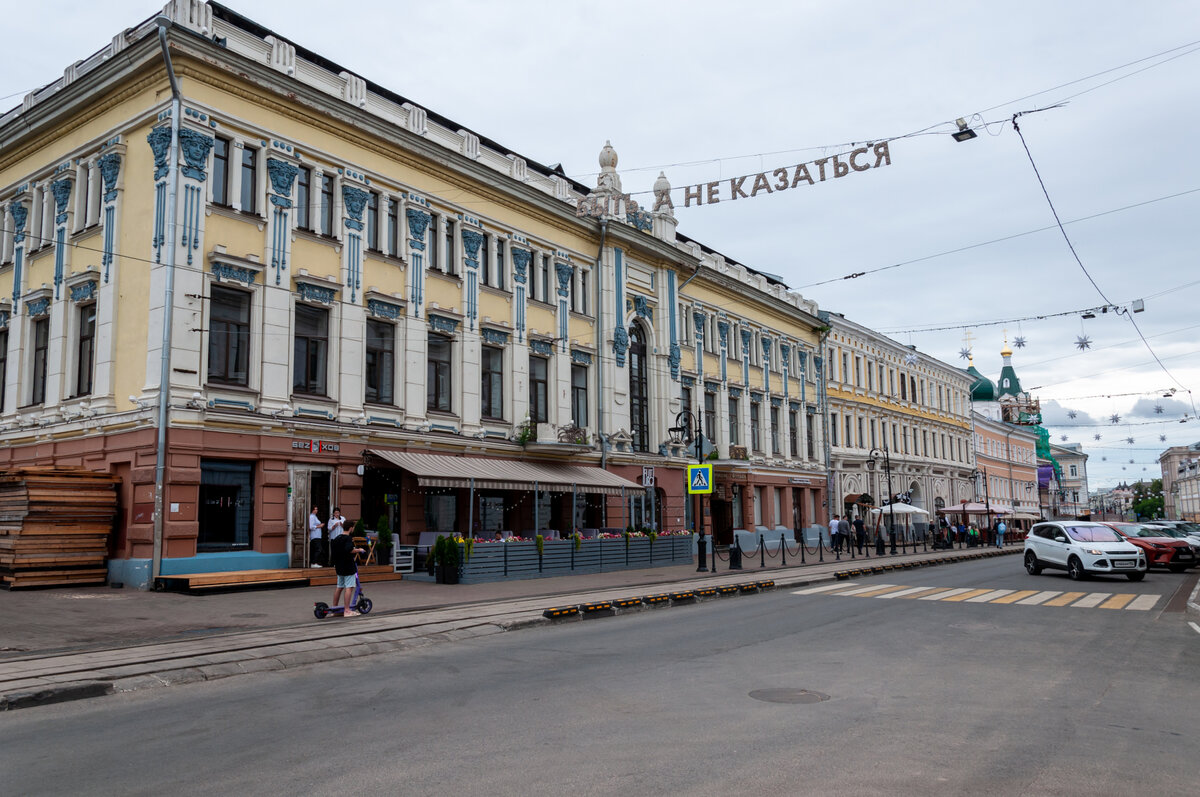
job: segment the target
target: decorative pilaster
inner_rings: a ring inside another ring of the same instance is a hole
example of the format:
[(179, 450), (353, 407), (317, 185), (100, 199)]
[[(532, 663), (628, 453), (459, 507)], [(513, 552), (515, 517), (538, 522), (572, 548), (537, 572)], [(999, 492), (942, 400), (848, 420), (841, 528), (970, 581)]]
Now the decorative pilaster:
[(511, 254), (513, 265), (514, 299), (514, 326), (518, 341), (523, 341), (526, 327), (526, 306), (527, 284), (529, 269), (532, 258), (532, 252), (526, 249), (512, 247)]
[(555, 265), (555, 270), (558, 286), (557, 292), (558, 298), (558, 320), (559, 324), (558, 335), (560, 350), (564, 352), (568, 350), (568, 322), (569, 318), (568, 299), (575, 269), (569, 264), (564, 262), (560, 262)]
[(107, 152), (97, 160), (101, 189), (99, 197), (102, 209), (103, 237), (103, 247), (101, 261), (104, 283), (110, 282), (114, 254), (116, 227), (117, 201), (119, 196), (118, 181), (121, 165), (121, 154), (117, 152)]
[(166, 178), (169, 171), (167, 160), (172, 136), (170, 124), (155, 127), (147, 137), (147, 141), (152, 151), (155, 168), (154, 174), (155, 186), (155, 203), (152, 245), (155, 263), (162, 263), (162, 249), (166, 242), (165, 227), (167, 223), (167, 183)]
[[(614, 302), (614, 312), (615, 324), (613, 332), (613, 346), (615, 363), (617, 367), (624, 368), (629, 342), (629, 338), (624, 322), (624, 279), (623, 252), (620, 248), (614, 247), (614, 275), (615, 279)], [(615, 153), (613, 158), (615, 166)], [(596, 312), (601, 312), (599, 307)]]
[(785, 399), (789, 396), (789, 377), (791, 345), (783, 342), (780, 343), (782, 383), (783, 389), (783, 395)]
[(678, 340), (677, 326), (678, 322), (678, 311), (676, 295), (676, 273), (672, 270), (667, 270), (667, 293), (669, 328), (669, 350), (668, 357), (671, 379), (678, 381), (680, 374), (681, 352)]
[(750, 378), (749, 374), (750, 362), (750, 346), (752, 339), (752, 334), (750, 330), (743, 328), (741, 332), (743, 383), (747, 390), (750, 386)]
[(695, 335), (695, 368), (698, 380), (702, 380), (704, 375), (704, 343), (706, 323), (707, 317), (705, 313), (693, 311), (693, 320)]
[(211, 136), (186, 128), (181, 128), (179, 132), (180, 140), (180, 147), (184, 162), (181, 166), (182, 185), (184, 190), (183, 201), (182, 239), (181, 244), (186, 252), (186, 261), (189, 266), (193, 264), (201, 244), (202, 219), (206, 200), (206, 190), (203, 184), (206, 180), (206, 170), (209, 153), (215, 141)]
[(12, 303), (13, 307), (13, 312), (19, 314), (20, 310), (20, 299), (24, 292), (24, 284), (23, 263), (25, 248), (26, 233), (25, 229), (29, 213), (22, 199), (16, 199), (10, 206), (9, 211), (13, 218), (14, 224), (14, 263)]
[(770, 393), (770, 368), (772, 344), (772, 339), (765, 335), (761, 337), (760, 343), (762, 348), (762, 364), (763, 386), (764, 391)]
[(67, 266), (68, 248), (66, 244), (66, 238), (68, 231), (68, 225), (71, 213), (68, 209), (73, 185), (73, 177), (66, 177), (53, 181), (51, 188), (55, 206), (54, 225), (55, 264), (54, 275), (54, 300), (61, 298), (61, 288)]
[(727, 380), (728, 337), (729, 339), (730, 323), (726, 320), (718, 320), (719, 349), (720, 355), (720, 366), (721, 380), (724, 384)]
[(467, 329), (474, 330), (478, 315), (479, 275), (479, 252), (484, 240), (483, 235), (475, 230), (464, 227), (460, 230), (464, 254), (464, 270), (466, 278), (464, 282)]
[[(424, 285), (424, 277), (426, 266), (426, 247), (425, 236), (431, 222), (431, 214), (417, 208), (409, 207), (405, 213), (408, 230), (409, 259), (410, 303), (413, 317), (420, 318), (422, 314)], [(410, 200), (417, 201), (417, 197), (409, 196)], [(432, 234), (436, 235), (436, 230)]]
[(361, 288), (362, 250), (362, 234), (365, 225), (362, 220), (362, 215), (368, 199), (368, 192), (343, 182), (342, 189), (343, 206), (346, 216), (343, 221), (347, 230), (344, 251), (344, 271), (345, 275), (343, 283), (350, 291), (350, 303), (357, 303), (358, 292)]
[(267, 159), (267, 166), (270, 190), (269, 201), (272, 206), (271, 215), (268, 225), (268, 238), (270, 242), (270, 265), (275, 271), (275, 285), (281, 285), (283, 273), (287, 271), (291, 236), (290, 211), (293, 207), (292, 194), (294, 181), (300, 169), (292, 162), (272, 157)]

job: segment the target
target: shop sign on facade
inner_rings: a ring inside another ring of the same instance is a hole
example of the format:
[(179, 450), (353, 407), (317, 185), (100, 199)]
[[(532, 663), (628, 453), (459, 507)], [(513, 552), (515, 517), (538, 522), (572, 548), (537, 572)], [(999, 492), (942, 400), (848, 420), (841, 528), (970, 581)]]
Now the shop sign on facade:
[(313, 453), (335, 453), (339, 451), (339, 444), (317, 440), (294, 440), (292, 443), (292, 448), (298, 450), (307, 450)]
[(793, 477), (789, 479), (791, 484), (809, 484), (811, 479), (798, 477)]

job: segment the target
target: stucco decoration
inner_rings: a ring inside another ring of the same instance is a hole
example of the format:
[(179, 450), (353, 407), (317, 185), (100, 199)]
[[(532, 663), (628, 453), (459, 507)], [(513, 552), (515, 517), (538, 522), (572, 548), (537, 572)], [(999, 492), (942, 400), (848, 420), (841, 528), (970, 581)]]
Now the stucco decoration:
[(350, 185), (342, 185), (343, 198), (346, 212), (349, 217), (345, 221), (346, 227), (360, 231), (364, 229), (362, 221), (362, 216), (368, 197), (368, 192)]
[(391, 320), (398, 320), (402, 315), (402, 308), (397, 305), (379, 300), (373, 299), (369, 299), (367, 303), (367, 310), (370, 315)]
[(553, 344), (549, 341), (535, 339), (530, 341), (530, 347), (533, 352), (537, 354), (548, 356), (553, 355)]
[(250, 269), (221, 262), (212, 263), (211, 272), (221, 280), (228, 280), (241, 282), (248, 286), (252, 285), (256, 279), (256, 273)]
[(212, 137), (187, 128), (181, 128), (179, 132), (180, 140), (180, 147), (185, 162), (181, 170), (186, 177), (203, 182), (206, 178), (206, 170), (209, 152), (213, 146), (214, 141)]
[(51, 190), (54, 198), (56, 211), (55, 224), (62, 224), (66, 222), (66, 209), (69, 201), (72, 188), (72, 181), (65, 179), (56, 181), (51, 184)]
[(584, 365), (590, 365), (594, 362), (592, 356), (590, 353), (577, 350), (572, 350), (571, 355), (573, 362)]
[(414, 249), (422, 251), (425, 249), (425, 234), (431, 222), (431, 215), (414, 208), (407, 208), (406, 215), (411, 240), (410, 244)]
[(97, 164), (100, 170), (103, 186), (103, 201), (108, 202), (115, 200), (117, 195), (115, 187), (119, 174), (121, 163), (121, 156), (113, 151), (97, 159)]
[(532, 255), (530, 251), (523, 249), (514, 247), (511, 251), (511, 255), (514, 267), (513, 278), (515, 282), (523, 284), (526, 283), (528, 269)]
[(482, 340), (486, 343), (497, 345), (506, 345), (509, 340), (509, 334), (503, 331), (485, 327), (480, 330)]
[(75, 285), (70, 288), (70, 297), (73, 302), (84, 302), (95, 298), (97, 287), (97, 281), (90, 280), (79, 284)]
[(636, 315), (653, 321), (653, 309), (649, 306), (647, 298), (636, 294), (633, 298), (633, 308)]
[(13, 217), (15, 226), (14, 244), (20, 244), (24, 241), (25, 235), (25, 226), (28, 216), (28, 210), (22, 203), (18, 202), (10, 205), (10, 211)]
[(271, 196), (271, 202), (280, 207), (288, 208), (292, 206), (291, 196), (293, 183), (299, 171), (297, 166), (288, 162), (268, 157), (267, 164), (269, 178), (271, 182), (273, 191), (276, 196)]
[(303, 301), (319, 303), (329, 305), (333, 303), (335, 298), (335, 290), (331, 288), (301, 282), (297, 284), (297, 293)]
[(461, 233), (464, 249), (464, 255), (467, 266), (473, 268), (477, 268), (479, 264), (479, 251), (483, 243), (483, 235), (476, 231), (468, 229), (463, 229)]
[(28, 314), (32, 318), (37, 318), (49, 314), (50, 299), (46, 297), (30, 300), (25, 303)]
[(619, 326), (614, 329), (613, 338), (614, 359), (617, 367), (624, 367), (629, 343), (629, 338), (628, 333), (623, 326)]
[(431, 314), (427, 317), (431, 327), (436, 331), (449, 334), (453, 334), (457, 331), (458, 321), (459, 320)]
[(555, 268), (558, 285), (557, 294), (563, 298), (569, 295), (569, 290), (574, 270), (571, 265), (561, 262), (556, 264)]
[(165, 125), (154, 128), (147, 137), (147, 141), (152, 150), (155, 165), (154, 180), (158, 180), (165, 176), (169, 170), (167, 163), (168, 153), (171, 141), (171, 132), (170, 127)]
[(681, 357), (681, 351), (680, 346), (675, 342), (670, 345), (668, 360), (672, 379), (679, 379)]

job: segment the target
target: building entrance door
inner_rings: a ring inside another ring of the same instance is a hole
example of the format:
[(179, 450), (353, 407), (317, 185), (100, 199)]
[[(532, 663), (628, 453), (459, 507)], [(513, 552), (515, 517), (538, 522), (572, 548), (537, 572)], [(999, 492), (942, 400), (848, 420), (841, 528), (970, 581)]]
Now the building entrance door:
[[(309, 514), (315, 505), (318, 510), (318, 519), (327, 524), (332, 507), (332, 498), (336, 491), (336, 474), (332, 468), (306, 465), (290, 465), (289, 469), (290, 477), (290, 562), (292, 567), (309, 567), (308, 522)], [(328, 551), (328, 533), (326, 525), (322, 530), (323, 550)]]

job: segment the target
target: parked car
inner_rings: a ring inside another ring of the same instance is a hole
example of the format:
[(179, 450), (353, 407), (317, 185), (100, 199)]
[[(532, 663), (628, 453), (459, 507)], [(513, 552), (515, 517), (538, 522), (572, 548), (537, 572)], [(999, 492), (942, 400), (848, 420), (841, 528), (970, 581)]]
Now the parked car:
[(1200, 563), (1200, 539), (1193, 536), (1183, 529), (1177, 526), (1160, 525), (1158, 522), (1144, 525), (1148, 528), (1155, 529), (1158, 533), (1188, 544), (1196, 558), (1195, 563)]
[[(1193, 549), (1200, 548), (1200, 524), (1182, 521), (1155, 520), (1146, 522), (1147, 525), (1169, 529), (1174, 532), (1179, 532), (1186, 536)], [(1172, 534), (1172, 536), (1182, 539), (1178, 534)]]
[(1139, 581), (1144, 578), (1147, 568), (1147, 560), (1141, 549), (1131, 543), (1106, 524), (1070, 520), (1039, 523), (1033, 527), (1024, 542), (1024, 565), (1029, 575), (1039, 575), (1044, 568), (1063, 569), (1072, 580), (1080, 580), (1092, 574), (1109, 575), (1124, 575), (1131, 581)]
[(1187, 541), (1175, 538), (1167, 529), (1146, 524), (1110, 522), (1106, 524), (1131, 543), (1141, 549), (1146, 555), (1148, 567), (1160, 566), (1168, 568), (1172, 572), (1181, 572), (1197, 564), (1197, 556)]

